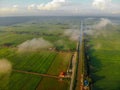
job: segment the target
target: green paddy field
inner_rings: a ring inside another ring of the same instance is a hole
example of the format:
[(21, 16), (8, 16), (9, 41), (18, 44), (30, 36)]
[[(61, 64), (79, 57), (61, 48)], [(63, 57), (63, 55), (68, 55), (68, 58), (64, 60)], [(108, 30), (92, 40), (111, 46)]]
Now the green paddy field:
[[(71, 41), (68, 36), (66, 36), (63, 34), (65, 30), (69, 28), (69, 25), (67, 24), (61, 24), (42, 22), (27, 22), (25, 23), (17, 24), (6, 26), (1, 26), (0, 29), (0, 59), (6, 59), (11, 63), (12, 67), (12, 71), (9, 73), (0, 75), (0, 90), (36, 90), (34, 89), (41, 90), (47, 90), (45, 89), (54, 90), (68, 90), (69, 88), (70, 80), (66, 80), (60, 81), (59, 79), (46, 77), (36, 75), (32, 74), (28, 74), (15, 71), (15, 70), (24, 71), (35, 73), (46, 74), (52, 75), (59, 76), (60, 72), (66, 72), (72, 55), (72, 51), (74, 51), (76, 47), (76, 43), (75, 41)], [(18, 52), (18, 46), (22, 43), (28, 40), (32, 40), (34, 38), (42, 38), (47, 41), (49, 41), (52, 45), (51, 49), (52, 48), (56, 48), (54, 50), (50, 50), (49, 47), (42, 49), (40, 49), (36, 51), (32, 51)], [(59, 85), (59, 89), (58, 87)]]
[(89, 38), (91, 38), (89, 44), (91, 47), (90, 51), (89, 49), (90, 61), (90, 72), (91, 76), (93, 79), (93, 90), (119, 90), (120, 88), (120, 70), (119, 72), (120, 66), (120, 29), (119, 25), (115, 25), (117, 26), (107, 26), (102, 30), (98, 31), (99, 33), (99, 35), (94, 35)]

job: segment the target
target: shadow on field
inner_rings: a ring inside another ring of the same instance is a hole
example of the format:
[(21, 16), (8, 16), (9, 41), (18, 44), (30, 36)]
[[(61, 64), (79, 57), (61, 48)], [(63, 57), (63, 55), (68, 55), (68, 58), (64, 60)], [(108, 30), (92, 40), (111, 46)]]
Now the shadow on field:
[(94, 87), (93, 85), (92, 90), (106, 90), (106, 89), (98, 87)]
[(101, 71), (102, 65), (101, 61), (96, 57), (98, 56), (95, 56), (94, 52), (95, 54), (95, 50), (91, 48), (94, 46), (92, 45), (89, 46), (85, 48), (87, 48), (86, 51), (87, 49), (86, 53), (87, 51), (87, 56), (89, 56), (89, 60), (88, 58), (89, 64), (89, 74), (92, 79), (92, 90), (104, 90), (104, 89), (99, 87), (95, 85), (96, 82), (105, 78), (104, 76), (99, 76), (96, 74), (100, 69)]

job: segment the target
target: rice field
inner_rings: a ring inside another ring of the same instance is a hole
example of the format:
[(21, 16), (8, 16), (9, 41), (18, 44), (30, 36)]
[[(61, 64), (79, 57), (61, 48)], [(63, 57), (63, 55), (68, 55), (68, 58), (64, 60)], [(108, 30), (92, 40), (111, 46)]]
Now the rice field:
[[(59, 76), (60, 72), (66, 72), (68, 67), (69, 61), (70, 60), (72, 51), (70, 50), (75, 50), (75, 46), (76, 46), (74, 41), (68, 42), (70, 41), (67, 37), (63, 35), (64, 31), (63, 27), (64, 28), (67, 28), (68, 26), (63, 24), (61, 25), (51, 25), (43, 23), (41, 24), (25, 23), (27, 24), (19, 24), (8, 26), (6, 26), (0, 27), (0, 59), (6, 58), (4, 59), (6, 59), (10, 62), (12, 66), (12, 70), (10, 73), (0, 74), (0, 90), (37, 90), (35, 89), (41, 90), (45, 90), (46, 88), (46, 86), (51, 89), (54, 88), (54, 90), (63, 90), (67, 90), (69, 87), (70, 80), (59, 81), (59, 79), (41, 76), (33, 74), (31, 73), (43, 74), (54, 75), (57, 77)], [(49, 46), (48, 48), (40, 49), (36, 51), (20, 52), (18, 52), (18, 45), (28, 40), (30, 40), (34, 38), (41, 38), (41, 37), (45, 40), (50, 42), (53, 46), (51, 47), (57, 47), (58, 51), (54, 49), (55, 50), (49, 50)], [(58, 39), (65, 43), (63, 44), (56, 43)], [(57, 85), (61, 88), (58, 89)], [(25, 72), (31, 72), (29, 73), (23, 73)], [(54, 86), (54, 82), (56, 85), (56, 86)], [(19, 71), (23, 71), (24, 72), (19, 72)], [(58, 37), (56, 40), (56, 36)], [(41, 86), (42, 84), (42, 88)]]
[[(89, 44), (90, 45), (92, 46), (90, 50), (89, 51), (91, 68), (90, 72), (91, 70), (91, 75), (93, 79), (93, 90), (119, 90), (120, 88), (119, 84), (120, 82), (120, 74), (119, 70), (120, 66), (120, 38), (119, 40), (120, 36), (120, 30), (119, 26), (115, 26), (117, 27), (112, 27), (110, 28), (106, 27), (106, 30), (102, 30), (101, 29), (100, 33), (97, 37), (96, 39), (96, 36), (92, 36), (90, 41)], [(101, 32), (102, 31), (102, 34)]]

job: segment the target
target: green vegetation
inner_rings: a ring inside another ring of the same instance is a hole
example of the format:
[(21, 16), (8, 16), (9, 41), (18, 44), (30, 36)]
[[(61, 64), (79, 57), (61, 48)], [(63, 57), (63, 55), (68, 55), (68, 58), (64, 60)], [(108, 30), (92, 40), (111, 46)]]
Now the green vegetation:
[(119, 85), (120, 81), (120, 74), (119, 70), (120, 66), (120, 38), (119, 40), (120, 36), (120, 30), (119, 26), (109, 26), (105, 28), (103, 29), (105, 30), (98, 31), (99, 33), (99, 35), (90, 36), (91, 40), (90, 38), (89, 46), (91, 46), (91, 49), (89, 51), (90, 58), (90, 62), (91, 66), (90, 64), (91, 73), (93, 80), (93, 90), (118, 90), (120, 89)]
[(67, 51), (71, 50), (73, 51), (75, 50), (75, 46), (76, 46), (75, 42), (70, 40), (69, 37), (64, 35), (64, 31), (67, 29), (69, 29), (69, 25), (67, 24), (54, 24), (50, 23), (52, 24), (46, 23), (38, 23), (38, 22), (34, 24), (32, 23), (19, 24), (14, 26), (14, 25), (12, 26), (0, 27), (0, 45), (3, 46), (16, 46), (27, 40), (31, 40), (30, 39), (43, 37), (46, 40), (50, 41), (56, 48), (56, 49), (60, 51), (61, 50)]
[[(47, 73), (51, 75), (55, 75), (59, 76), (60, 72), (64, 72), (62, 71), (66, 72), (68, 67), (69, 62), (71, 55), (71, 53), (66, 53), (62, 52), (64, 53), (59, 53), (57, 57), (55, 59), (48, 71)], [(46, 89), (55, 90), (68, 90), (70, 82), (68, 81), (70, 80), (63, 80), (61, 81), (57, 79), (51, 78), (43, 78), (40, 83), (37, 89), (40, 90), (40, 89), (43, 90), (48, 90)]]
[(37, 76), (33, 75), (20, 73), (15, 72), (11, 74), (8, 85), (7, 88), (8, 86), (8, 90), (35, 90), (35, 89), (42, 78), (42, 77)]
[[(71, 83), (67, 80), (64, 80), (62, 81), (52, 78), (43, 78), (43, 79), (37, 89), (38, 90), (69, 90), (69, 83)], [(47, 82), (46, 83), (46, 81), (47, 81)]]
[[(61, 71), (62, 72), (66, 72), (68, 67), (69, 61), (70, 60), (72, 55), (71, 55), (70, 51), (69, 53), (65, 52), (60, 52), (57, 56), (49, 69), (47, 73), (50, 74), (55, 75), (59, 75)], [(56, 68), (55, 69), (55, 67), (56, 67)]]
[[(46, 86), (48, 87), (47, 89), (53, 90), (67, 90), (69, 87), (69, 80), (63, 80), (62, 82), (57, 79), (39, 76), (32, 74), (28, 74), (15, 71), (15, 70), (24, 71), (43, 74), (47, 74), (59, 76), (59, 73), (63, 71), (65, 71), (66, 72), (68, 67), (69, 61), (71, 57), (71, 52), (75, 50), (76, 42), (69, 39), (69, 37), (64, 35), (64, 30), (69, 28), (69, 25), (67, 24), (60, 24), (40, 22), (41, 23), (37, 22), (33, 23), (34, 22), (27, 22), (29, 23), (18, 24), (10, 26), (4, 26), (0, 27), (0, 59), (4, 58), (10, 61), (12, 65), (12, 72), (8, 74), (9, 73), (3, 74), (5, 75), (0, 75), (0, 90), (36, 90), (34, 89), (42, 90), (46, 90)], [(47, 48), (43, 49), (40, 49), (36, 51), (24, 52), (18, 52), (18, 46), (24, 42), (28, 40), (32, 40), (34, 38), (41, 38), (41, 37), (45, 40), (50, 42), (53, 46), (52, 49)], [(42, 84), (42, 88), (41, 86)], [(58, 87), (59, 85), (59, 89)]]

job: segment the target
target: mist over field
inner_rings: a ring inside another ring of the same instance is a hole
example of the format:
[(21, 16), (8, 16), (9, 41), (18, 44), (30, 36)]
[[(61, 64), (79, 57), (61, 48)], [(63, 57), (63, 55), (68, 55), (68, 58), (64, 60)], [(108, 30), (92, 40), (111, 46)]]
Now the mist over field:
[(12, 66), (11, 62), (6, 59), (0, 59), (0, 90), (8, 90), (8, 87), (7, 86), (9, 83), (10, 76), (12, 72)]
[(80, 33), (80, 30), (79, 30), (75, 28), (76, 29), (71, 29), (65, 30), (64, 35), (69, 36), (69, 39), (75, 41), (77, 41), (79, 37)]
[(96, 29), (101, 29), (107, 26), (108, 25), (112, 25), (112, 21), (108, 19), (104, 18), (101, 18), (99, 22), (94, 26), (92, 26)]
[(45, 40), (42, 38), (33, 38), (32, 40), (28, 40), (19, 45), (18, 46), (18, 52), (23, 52), (32, 51), (36, 51), (43, 48), (48, 48), (52, 46), (52, 45), (49, 41)]
[(12, 66), (11, 62), (10, 62), (6, 59), (0, 59), (0, 77), (2, 74), (6, 74), (11, 73), (12, 69)]
[(102, 33), (105, 37), (106, 36), (106, 32), (105, 31), (107, 27), (112, 26), (110, 27), (115, 26), (115, 22), (114, 24), (110, 19), (105, 18), (101, 18), (94, 24), (89, 26), (90, 28), (88, 31), (85, 27), (84, 33), (89, 34), (87, 35), (91, 35), (97, 37)]

